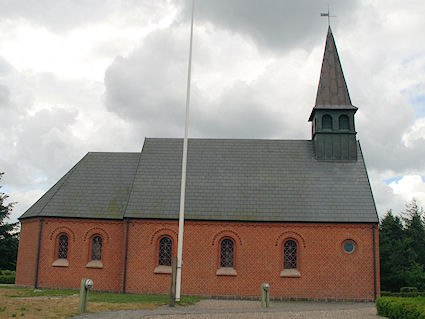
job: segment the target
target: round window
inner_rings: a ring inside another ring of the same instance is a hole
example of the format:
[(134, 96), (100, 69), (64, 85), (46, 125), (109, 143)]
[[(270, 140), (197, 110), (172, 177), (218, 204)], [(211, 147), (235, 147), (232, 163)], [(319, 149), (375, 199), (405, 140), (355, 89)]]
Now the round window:
[(355, 244), (354, 241), (350, 240), (345, 240), (343, 244), (343, 248), (346, 253), (351, 253), (353, 252), (355, 248)]

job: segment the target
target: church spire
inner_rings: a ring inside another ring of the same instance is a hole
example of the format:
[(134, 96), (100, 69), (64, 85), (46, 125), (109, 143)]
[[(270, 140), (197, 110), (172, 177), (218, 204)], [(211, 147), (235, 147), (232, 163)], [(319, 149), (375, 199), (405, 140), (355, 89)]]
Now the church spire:
[(330, 26), (329, 25), (326, 41), (325, 51), (324, 53), (320, 78), (316, 99), (315, 106), (336, 105), (340, 106), (345, 105), (352, 106), (340, 61), (335, 42)]
[(332, 32), (329, 25), (328, 30), (319, 83), (316, 98), (316, 102), (309, 119), (312, 123), (312, 137), (315, 147), (316, 159), (321, 160), (356, 160), (357, 156), (357, 146), (355, 136), (356, 136), (354, 116), (358, 108), (352, 105)]

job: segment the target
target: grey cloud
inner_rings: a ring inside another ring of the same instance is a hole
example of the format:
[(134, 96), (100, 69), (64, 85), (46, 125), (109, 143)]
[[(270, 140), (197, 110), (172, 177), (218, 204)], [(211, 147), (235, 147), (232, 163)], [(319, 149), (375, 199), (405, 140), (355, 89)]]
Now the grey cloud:
[(136, 130), (113, 114), (106, 111), (100, 100), (104, 88), (102, 84), (82, 79), (76, 80), (66, 80), (49, 73), (36, 73), (18, 72), (13, 69), (6, 75), (0, 76), (0, 98), (7, 96), (0, 103), (4, 102), (0, 109), (0, 118), (3, 119), (0, 134), (0, 171), (6, 172), (7, 177), (3, 180), (5, 185), (11, 190), (11, 199), (20, 202), (15, 208), (13, 216), (18, 217), (45, 191), (49, 188), (89, 151), (131, 151), (140, 150), (143, 140), (136, 135)]
[[(408, 132), (415, 119), (414, 107), (409, 100), (409, 90), (403, 90), (403, 86), (411, 82), (410, 76), (416, 80), (412, 83), (420, 82), (419, 76), (414, 74), (410, 75), (409, 69), (395, 65), (388, 65), (388, 57), (379, 53), (372, 52), (368, 58), (373, 62), (371, 71), (369, 63), (361, 64), (365, 57), (359, 56), (355, 57), (353, 53), (346, 55), (352, 59), (347, 59), (348, 69), (352, 69), (351, 78), (354, 80), (348, 83), (353, 103), (360, 108), (357, 114), (357, 125), (358, 137), (361, 141), (368, 167), (381, 172), (392, 171), (397, 175), (414, 174), (425, 171), (425, 161), (418, 161), (418, 158), (425, 158), (425, 144), (423, 139), (415, 141), (412, 146), (406, 146), (403, 140), (403, 135)], [(392, 77), (388, 75), (394, 73), (393, 69), (397, 70), (399, 77)], [(420, 93), (420, 90), (416, 89), (416, 93)]]
[(104, 17), (107, 13), (112, 11), (115, 6), (113, 1), (106, 0), (101, 3), (93, 1), (84, 2), (78, 1), (66, 1), (44, 0), (33, 1), (17, 0), (6, 0), (1, 2), (0, 9), (1, 15), (10, 19), (23, 18), (37, 24), (43, 25), (51, 28), (55, 31), (72, 29), (74, 27), (81, 24), (85, 24)]
[[(216, 0), (212, 1), (196, 1), (195, 10), (197, 23), (206, 22), (247, 36), (254, 40), (263, 49), (267, 48), (274, 49), (291, 49), (301, 46), (313, 47), (322, 36), (327, 21), (320, 17), (320, 12), (326, 12), (329, 2), (324, 0), (315, 1), (307, 0), (294, 1), (256, 0)], [(344, 21), (344, 25), (352, 22), (352, 14), (360, 4), (356, 1), (343, 0), (331, 2), (331, 11), (338, 16), (335, 22)], [(186, 21), (190, 15), (191, 1), (182, 1), (183, 7), (181, 19)]]
[[(124, 1), (118, 9), (116, 1), (86, 2), (42, 0), (37, 2), (14, 1), (0, 3), (0, 15), (9, 19), (22, 18), (59, 32), (89, 23), (94, 24), (116, 14), (130, 12), (134, 3), (137, 7), (129, 18), (135, 19), (140, 12), (142, 19), (160, 19), (159, 9), (163, 6), (172, 6), (183, 11), (179, 21), (168, 28), (156, 31), (144, 39), (142, 45), (125, 57), (117, 57), (105, 74), (104, 102), (108, 112), (90, 95), (90, 91), (98, 91), (100, 85), (85, 81), (65, 82), (50, 74), (22, 77), (4, 60), (0, 60), (0, 117), (9, 119), (0, 133), (0, 148), (6, 156), (0, 159), (0, 167), (7, 172), (14, 186), (24, 187), (28, 185), (45, 189), (50, 186), (88, 150), (120, 151), (125, 146), (128, 151), (140, 150), (143, 136), (158, 136), (177, 137), (183, 135), (188, 45), (188, 15), (190, 0), (162, 1)], [(323, 50), (314, 59), (316, 64), (310, 62), (313, 52), (323, 47), (327, 22), (318, 15), (327, 9), (326, 1), (216, 0), (212, 1), (196, 0), (196, 23), (199, 28), (195, 35), (194, 69), (195, 75), (192, 90), (190, 135), (196, 137), (263, 138), (310, 138), (309, 125), (306, 121), (314, 101)], [(379, 21), (370, 23), (370, 15), (377, 13), (366, 6), (367, 20), (359, 20), (358, 1), (339, 1), (331, 4), (331, 10), (338, 16), (333, 23), (337, 42), (352, 99), (359, 108), (357, 126), (365, 157), (373, 179), (382, 178), (383, 172), (398, 175), (424, 171), (425, 141), (419, 138), (409, 148), (402, 143), (402, 137), (414, 120), (413, 110), (397, 82), (412, 80), (401, 77), (404, 65), (392, 72), (384, 72), (393, 64), (399, 64), (392, 54), (393, 47), (399, 52), (409, 51), (408, 43), (392, 37), (393, 30)], [(260, 52), (249, 57), (255, 62), (261, 58), (273, 60), (256, 79), (248, 81), (224, 70), (237, 63), (239, 42), (247, 45), (245, 49)], [(203, 91), (205, 87), (212, 92), (216, 88), (195, 81), (203, 76), (199, 70), (214, 78), (221, 77), (227, 81), (219, 90), (220, 94)], [(378, 205), (383, 206), (392, 194), (391, 188), (381, 183), (377, 183)], [(120, 51), (108, 41), (94, 49), (104, 55)], [(29, 112), (35, 99), (41, 97), (49, 107), (42, 110)], [(95, 123), (80, 135), (75, 125), (84, 121), (86, 116)], [(420, 64), (409, 72), (416, 82), (424, 83), (417, 71), (424, 66)], [(228, 42), (232, 37), (240, 40), (229, 49)], [(225, 51), (230, 52), (227, 64), (223, 67)], [(225, 41), (220, 41), (225, 34), (230, 35)], [(294, 57), (300, 52), (303, 58)]]
[(69, 127), (74, 121), (77, 114), (75, 110), (58, 109), (49, 110), (46, 109), (39, 111), (32, 115), (20, 114), (21, 119), (19, 124), (12, 125), (9, 129), (9, 134), (10, 138), (6, 139), (2, 147), (8, 148), (7, 155), (0, 159), (0, 165), (13, 179), (13, 183), (9, 186), (15, 186), (24, 187), (32, 184), (42, 176), (46, 179), (43, 183), (50, 184), (63, 173), (70, 164), (71, 161), (76, 159), (73, 153), (78, 153), (76, 139), (69, 131)]
[(2, 105), (0, 109), (0, 118), (5, 119), (2, 123), (2, 129), (0, 133), (0, 150), (3, 155), (0, 159), (0, 171), (4, 171), (8, 174), (9, 187), (19, 187), (26, 188), (30, 186), (34, 187), (42, 185), (46, 187), (51, 186), (56, 179), (69, 168), (73, 161), (78, 158), (78, 140), (73, 135), (70, 129), (79, 113), (73, 108), (57, 107), (53, 104), (50, 109), (45, 108), (37, 111), (33, 109), (36, 94), (34, 91), (43, 86), (54, 92), (56, 87), (53, 80), (45, 81), (46, 77), (28, 76), (19, 73), (13, 69), (8, 74), (0, 77), (0, 93)]
[[(299, 75), (297, 67), (289, 64), (280, 66), (277, 62), (253, 83), (236, 82), (225, 88), (220, 96), (212, 99), (193, 83), (190, 132), (192, 136), (212, 137), (309, 138), (309, 124), (305, 121), (312, 106), (320, 70), (306, 79)], [(105, 77), (106, 88), (105, 99), (108, 109), (125, 119), (139, 124), (141, 133), (157, 136), (181, 136), (183, 131), (187, 56), (187, 25), (178, 25), (152, 33), (141, 46), (126, 58), (118, 58), (110, 67)], [(413, 123), (414, 112), (404, 93), (392, 90), (394, 79), (388, 78), (388, 59), (381, 55), (391, 53), (382, 48), (367, 56), (358, 53), (374, 37), (358, 39), (341, 48), (342, 60), (353, 102), (360, 108), (357, 117), (357, 126), (369, 168), (384, 171), (390, 169), (404, 174), (425, 169), (424, 164), (418, 164), (416, 159), (424, 154), (420, 139), (416, 147), (407, 148), (402, 141), (402, 136)], [(295, 47), (303, 41), (295, 37), (303, 37), (302, 32), (322, 43), (325, 33), (322, 27), (317, 27), (318, 15), (328, 5), (318, 1), (308, 7), (304, 1), (297, 4), (263, 1), (235, 0), (231, 1), (196, 1), (197, 24), (207, 23), (252, 37), (258, 44), (276, 48)], [(356, 10), (357, 5), (350, 1), (332, 5), (332, 10), (338, 14), (338, 21), (346, 22), (357, 17), (349, 10)], [(202, 62), (202, 70), (208, 71), (208, 65), (214, 65), (214, 57), (207, 52), (196, 51), (194, 64)], [(301, 12), (298, 19), (312, 19), (311, 23), (294, 21), (296, 14), (290, 16), (289, 12)], [(198, 32), (196, 43), (207, 43), (212, 39), (201, 38)], [(277, 75), (280, 68), (285, 68), (290, 75)], [(353, 32), (341, 30), (341, 39)], [(282, 82), (282, 93), (277, 89), (274, 83)], [(312, 51), (314, 46), (303, 44), (306, 51)], [(186, 15), (190, 1), (184, 1)], [(304, 30), (294, 27), (297, 23), (303, 25)], [(323, 54), (321, 49), (318, 65)], [(288, 27), (296, 28), (288, 32)], [(297, 80), (305, 86), (300, 87)]]
[(369, 167), (379, 172), (392, 171), (395, 176), (414, 174), (422, 174), (425, 170), (425, 163), (421, 159), (425, 158), (425, 141), (417, 141), (414, 147), (407, 147), (402, 144), (400, 140), (394, 139), (392, 145), (386, 145), (380, 144), (380, 140), (374, 141), (371, 139), (366, 139), (362, 145), (366, 161)]
[(233, 86), (226, 89), (217, 101), (206, 102), (195, 98), (193, 104), (191, 118), (191, 134), (195, 136), (206, 137), (220, 137), (227, 138), (231, 137), (248, 138), (268, 138), (279, 135), (284, 127), (282, 121), (273, 110), (269, 109), (261, 99), (261, 94), (255, 89), (255, 85), (249, 85), (238, 80)]
[[(233, 84), (223, 88), (221, 95), (211, 98), (193, 82), (190, 121), (190, 137), (265, 138), (309, 138), (310, 125), (306, 120), (313, 104), (319, 72), (313, 74), (307, 69), (302, 70), (295, 60), (292, 66), (290, 62), (282, 65), (276, 60), (256, 80), (249, 83), (237, 80)], [(108, 109), (134, 125), (140, 133), (149, 136), (182, 136), (183, 132), (187, 63), (187, 25), (175, 26), (155, 32), (148, 37), (144, 43), (127, 57), (118, 57), (109, 68), (105, 80), (106, 87), (105, 100)], [(373, 74), (366, 65), (361, 65), (361, 57), (356, 58), (354, 53), (348, 50), (342, 57), (353, 102), (360, 108), (357, 117), (357, 125), (368, 167), (381, 172), (391, 170), (401, 175), (425, 170), (425, 162), (418, 163), (417, 158), (424, 158), (425, 150), (422, 139), (415, 141), (415, 147), (406, 147), (401, 139), (403, 135), (413, 123), (414, 112), (405, 95), (398, 91), (388, 91), (392, 84), (387, 83), (385, 59), (374, 58), (374, 70)], [(194, 71), (201, 69), (208, 73), (208, 65), (213, 65), (215, 57), (203, 52), (195, 51)], [(198, 36), (197, 41), (207, 43), (210, 39)], [(317, 57), (319, 66), (323, 54), (321, 49)], [(196, 68), (198, 62), (202, 60), (202, 67)], [(304, 75), (308, 70), (311, 75)]]
[(108, 69), (105, 76), (105, 103), (107, 108), (127, 120), (141, 122), (148, 128), (144, 132), (151, 132), (150, 122), (163, 127), (165, 131), (170, 131), (184, 116), (185, 91), (187, 62), (187, 36), (177, 28), (156, 31), (145, 40), (144, 44), (133, 52), (126, 58), (118, 57)]
[[(126, 58), (118, 57), (108, 69), (105, 79), (105, 103), (108, 109), (124, 119), (137, 124), (140, 132), (148, 136), (179, 136), (183, 135), (187, 68), (187, 28), (172, 27), (168, 29), (157, 31), (150, 35), (143, 44)], [(269, 106), (263, 104), (261, 91), (256, 89), (256, 83), (249, 84), (239, 81), (224, 90), (220, 96), (210, 99), (194, 82), (192, 86), (192, 97), (190, 119), (190, 136), (195, 137), (224, 137), (257, 138), (275, 136), (279, 136), (282, 131), (282, 121)], [(212, 62), (204, 56), (201, 60), (203, 64)]]
[[(413, 122), (413, 117), (406, 119), (402, 113), (394, 113), (390, 114), (386, 113), (382, 113), (369, 119), (360, 119), (358, 127), (359, 138), (361, 142), (368, 167), (379, 172), (385, 172), (392, 171), (395, 176), (410, 174), (422, 174), (425, 170), (425, 161), (419, 160), (425, 158), (425, 139), (420, 139), (412, 142), (410, 146), (406, 146), (402, 139), (403, 135)], [(397, 112), (397, 108), (392, 108), (390, 112)]]

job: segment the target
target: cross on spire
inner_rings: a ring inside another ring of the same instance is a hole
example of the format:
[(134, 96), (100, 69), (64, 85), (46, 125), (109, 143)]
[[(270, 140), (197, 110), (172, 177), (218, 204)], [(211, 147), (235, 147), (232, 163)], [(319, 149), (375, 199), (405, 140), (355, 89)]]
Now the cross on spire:
[(330, 15), (329, 6), (328, 4), (328, 8), (327, 12), (323, 13), (320, 14), (321, 17), (327, 17), (328, 19), (328, 26), (330, 26), (330, 18), (335, 17), (336, 19), (336, 16)]

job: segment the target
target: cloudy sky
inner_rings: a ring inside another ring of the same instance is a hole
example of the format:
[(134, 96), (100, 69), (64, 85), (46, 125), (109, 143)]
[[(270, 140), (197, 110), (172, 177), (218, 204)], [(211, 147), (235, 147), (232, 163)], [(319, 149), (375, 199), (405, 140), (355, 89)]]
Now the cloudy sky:
[[(425, 1), (365, 0), (298, 0), (196, 0), (191, 109), (189, 137), (310, 139), (310, 123), (306, 121), (314, 105), (327, 29), (327, 19), (320, 17), (330, 3), (331, 13), (337, 16), (331, 22), (352, 102), (359, 107), (356, 117), (356, 126), (366, 162), (378, 210), (381, 217), (390, 207), (398, 213), (413, 196), (425, 206), (425, 35)], [(1, 0), (0, 8), (0, 170), (6, 173), (1, 182), (3, 189), (17, 204), (13, 213), (13, 220), (19, 216), (89, 151), (140, 151), (145, 137), (182, 137), (184, 132), (184, 116), (190, 21), (191, 0), (37, 0)]]

